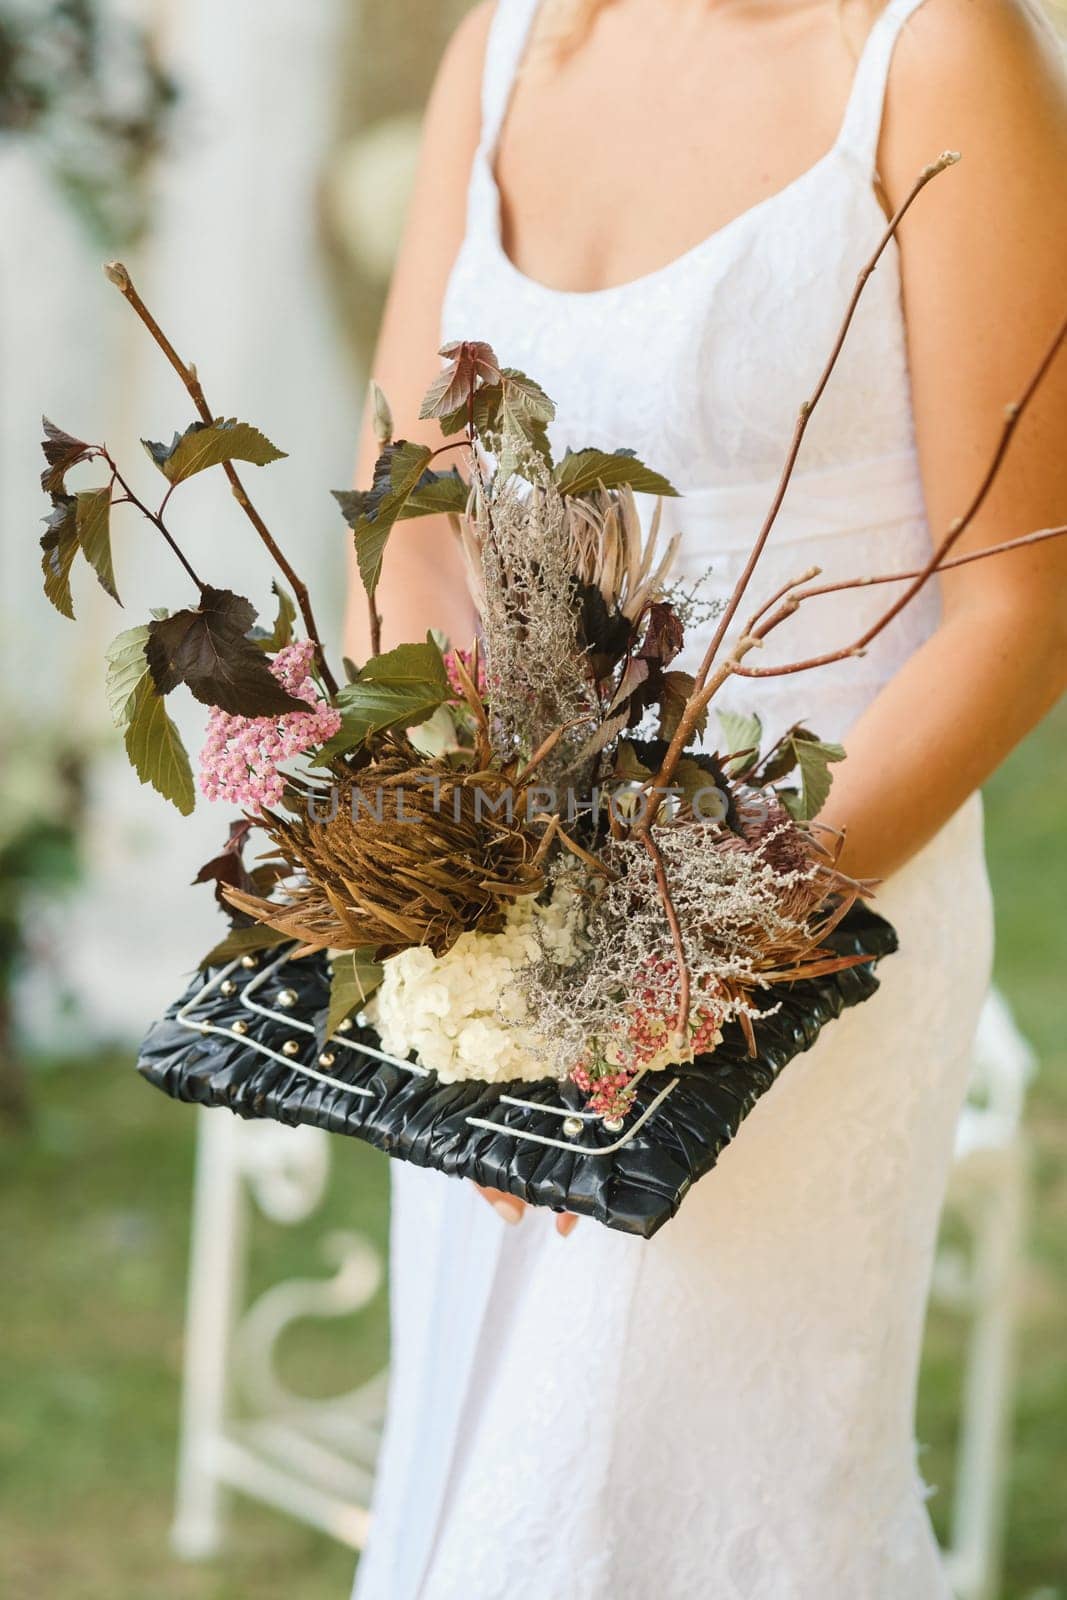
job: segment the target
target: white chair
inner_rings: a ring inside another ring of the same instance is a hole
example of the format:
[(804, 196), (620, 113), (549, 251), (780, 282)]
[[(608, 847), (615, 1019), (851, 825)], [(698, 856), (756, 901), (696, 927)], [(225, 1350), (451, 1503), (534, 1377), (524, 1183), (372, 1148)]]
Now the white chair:
[[(276, 1223), (295, 1223), (314, 1215), (329, 1179), (330, 1141), (320, 1130), (241, 1121), (224, 1110), (200, 1112), (186, 1341), (178, 1493), (172, 1540), (176, 1552), (189, 1560), (214, 1555), (224, 1544), (224, 1495), (234, 1489), (289, 1513), (357, 1550), (365, 1543), (374, 1463), (384, 1410), (385, 1372), (340, 1397), (312, 1401), (293, 1394), (281, 1380), (273, 1362), (279, 1336), (298, 1318), (347, 1316), (367, 1305), (380, 1286), (384, 1265), (372, 1244), (360, 1234), (328, 1235), (322, 1242), (335, 1274), (280, 1281), (243, 1309), (247, 1217), (251, 1203)], [(969, 1323), (950, 1542), (945, 1556), (959, 1600), (995, 1600), (999, 1582), (1020, 1264), (1025, 1232), (1026, 1148), (1020, 1117), (1034, 1060), (1000, 996), (993, 992), (984, 1009), (977, 1037), (971, 1091), (959, 1122), (949, 1204), (969, 1225), (971, 1251), (939, 1253), (933, 1285), (934, 1302), (966, 1313)]]
[(1022, 1118), (1026, 1087), (1034, 1069), (1033, 1053), (1018, 1031), (1003, 998), (993, 990), (984, 1007), (976, 1040), (971, 1090), (959, 1121), (948, 1205), (966, 1222), (972, 1247), (968, 1253), (943, 1249), (935, 1266), (933, 1301), (967, 1315), (969, 1321), (947, 1566), (959, 1600), (996, 1600), (1000, 1587), (1004, 1515), (1014, 1389), (1014, 1351), (1026, 1233), (1027, 1147)]

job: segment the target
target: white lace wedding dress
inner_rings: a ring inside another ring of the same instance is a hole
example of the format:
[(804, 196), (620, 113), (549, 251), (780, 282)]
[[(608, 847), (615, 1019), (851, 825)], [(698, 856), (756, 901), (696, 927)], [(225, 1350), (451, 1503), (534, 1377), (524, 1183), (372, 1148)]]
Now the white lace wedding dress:
[[(901, 952), (882, 965), (880, 994), (830, 1027), (814, 1049), (793, 1062), (674, 1220), (647, 1243), (584, 1220), (563, 1240), (546, 1210), (507, 1227), (467, 1183), (395, 1163), (392, 1233), (393, 1356), (390, 1404), (369, 1549), (360, 1564), (356, 1600), (943, 1600), (949, 1591), (929, 1524), (913, 1438), (914, 1389), (932, 1252), (973, 1030), (989, 972), (991, 917), (977, 797), (878, 896), (900, 934)], [(886, 78), (897, 33), (920, 0), (890, 0), (866, 43), (838, 141), (818, 164), (664, 269), (596, 293), (554, 292), (522, 275), (502, 252), (492, 152), (537, 0), (499, 0), (484, 77), (484, 138), (472, 173), (468, 230), (446, 295), (443, 336), (488, 339), (503, 361), (533, 374), (559, 405), (553, 446), (630, 446), (685, 492), (666, 514), (683, 532), (684, 569), (727, 593), (771, 496), (798, 408), (819, 374), (858, 270), (884, 227), (871, 182)], [(814, 419), (754, 593), (763, 594), (815, 563), (838, 575), (909, 567), (930, 548), (913, 437), (897, 257), (892, 246), (868, 287), (846, 350)], [(738, 707), (757, 705), (772, 732), (802, 717), (827, 738), (839, 738), (938, 621), (932, 590), (858, 661), (735, 689)], [(775, 648), (794, 657), (852, 637), (883, 597), (861, 590), (804, 608)]]

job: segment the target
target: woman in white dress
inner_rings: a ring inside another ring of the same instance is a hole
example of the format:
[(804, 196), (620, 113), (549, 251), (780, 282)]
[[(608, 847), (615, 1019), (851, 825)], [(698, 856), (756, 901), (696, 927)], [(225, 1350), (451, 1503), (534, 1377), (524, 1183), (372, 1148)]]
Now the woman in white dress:
[[(977, 787), (1064, 688), (1067, 549), (1052, 545), (965, 567), (909, 610), (863, 659), (756, 685), (765, 726), (803, 720), (848, 747), (825, 816), (848, 831), (847, 866), (885, 881), (878, 904), (899, 930), (902, 950), (882, 967), (882, 990), (791, 1065), (672, 1223), (647, 1243), (397, 1163), (392, 1170), (393, 1378), (370, 1545), (357, 1575), (357, 1600), (928, 1600), (947, 1595), (914, 1455), (914, 1387), (932, 1252), (974, 1025), (989, 975), (991, 922)], [(442, 339), (481, 338), (543, 385), (559, 406), (553, 446), (630, 446), (685, 493), (667, 514), (684, 531), (682, 568), (727, 594), (772, 493), (800, 401), (813, 389), (858, 270), (920, 167), (948, 146), (966, 158), (923, 194), (869, 285), (844, 356), (816, 413), (754, 592), (766, 592), (815, 563), (840, 576), (914, 566), (970, 498), (1002, 421), (1065, 309), (1067, 115), (1054, 47), (1013, 0), (850, 0), (500, 0), (470, 14), (449, 49), (429, 111), (421, 171), (374, 369), (407, 437), (434, 437), (415, 417)], [(974, 548), (1067, 518), (1067, 357), (1052, 372), (967, 543)], [(411, 637), (432, 623), (463, 640), (473, 627), (448, 529), (415, 522), (393, 539), (381, 592), (388, 637)], [(861, 589), (805, 609), (775, 647), (792, 658), (853, 637), (881, 598)], [(375, 447), (367, 436), (359, 481), (368, 480)]]

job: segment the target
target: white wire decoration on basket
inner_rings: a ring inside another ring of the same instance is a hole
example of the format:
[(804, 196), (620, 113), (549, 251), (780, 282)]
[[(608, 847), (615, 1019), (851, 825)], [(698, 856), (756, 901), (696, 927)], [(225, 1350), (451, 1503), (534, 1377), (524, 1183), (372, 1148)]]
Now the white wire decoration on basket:
[[(194, 1033), (225, 1036), (305, 1077), (364, 1099), (375, 1099), (374, 1092), (330, 1074), (326, 1069), (335, 1065), (336, 1049), (377, 1060), (418, 1077), (430, 1077), (429, 1071), (415, 1060), (401, 1059), (370, 1044), (344, 1037), (352, 1026), (350, 1022), (331, 1037), (315, 1068), (297, 1060), (298, 1040), (290, 1053), (274, 1049), (249, 1032), (242, 1019), (228, 1027), (195, 1018), (196, 1009), (217, 993), (235, 998), (246, 1011), (273, 1023), (282, 1023), (296, 1034), (315, 1036), (315, 1025), (292, 1014), (288, 1009), (261, 1004), (254, 996), (292, 959), (287, 952), (267, 963), (238, 994), (234, 974), (259, 966), (255, 957), (236, 958), (213, 974), (177, 1012), (174, 1020)], [(627, 1145), (680, 1084), (680, 1080), (674, 1076), (626, 1126), (626, 1118), (606, 1119), (598, 1112), (575, 1110), (565, 1104), (544, 1104), (502, 1092), (497, 1103), (511, 1110), (561, 1117), (565, 1139), (556, 1139), (514, 1124), (471, 1115), (464, 1118), (468, 1126), (511, 1135), (516, 1139), (594, 1157), (611, 1156)], [(587, 1123), (596, 1123), (617, 1137), (609, 1144), (576, 1143)], [(635, 1086), (646, 1076), (648, 1068), (640, 1070), (631, 1081)], [(361, 1014), (354, 1019), (358, 1027), (364, 1022)]]

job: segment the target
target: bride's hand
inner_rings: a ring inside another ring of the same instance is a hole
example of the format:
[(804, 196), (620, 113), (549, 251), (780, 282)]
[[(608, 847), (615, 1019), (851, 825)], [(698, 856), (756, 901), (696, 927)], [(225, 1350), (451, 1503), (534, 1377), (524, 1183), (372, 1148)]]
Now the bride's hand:
[[(475, 1185), (476, 1189), (493, 1207), (505, 1222), (511, 1225), (516, 1225), (521, 1222), (527, 1207), (525, 1202), (505, 1192), (492, 1188)], [(564, 1213), (556, 1218), (556, 1230), (563, 1237), (569, 1235), (580, 1220), (576, 1214)]]

